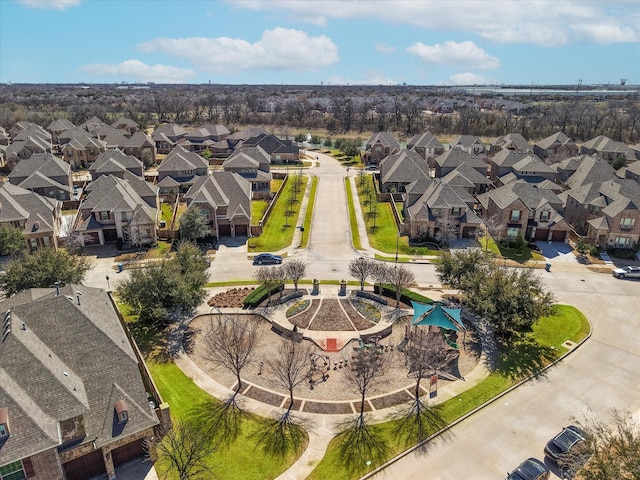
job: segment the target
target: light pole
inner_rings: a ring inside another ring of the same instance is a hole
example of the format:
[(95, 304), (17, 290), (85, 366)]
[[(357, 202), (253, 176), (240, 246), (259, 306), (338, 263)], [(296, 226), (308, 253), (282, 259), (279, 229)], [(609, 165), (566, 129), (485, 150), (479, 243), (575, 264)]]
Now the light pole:
[(301, 247), (304, 243), (304, 230), (305, 232), (304, 226), (298, 226), (297, 228), (299, 229), (301, 233), (301, 238), (300, 245)]
[(108, 274), (105, 277), (107, 284), (107, 289), (109, 292), (110, 288), (110, 282), (109, 284), (110, 278)]

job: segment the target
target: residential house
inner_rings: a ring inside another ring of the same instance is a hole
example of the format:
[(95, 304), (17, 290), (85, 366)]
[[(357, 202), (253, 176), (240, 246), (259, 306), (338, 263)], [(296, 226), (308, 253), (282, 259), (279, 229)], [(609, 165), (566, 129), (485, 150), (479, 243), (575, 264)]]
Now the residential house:
[(199, 177), (184, 196), (189, 208), (197, 208), (202, 216), (206, 219), (210, 226), (212, 236), (217, 238), (226, 237), (248, 236), (250, 231), (251, 211), (251, 185), (249, 181), (237, 173), (222, 171), (217, 171), (207, 176)]
[(231, 150), (241, 147), (244, 141), (249, 140), (247, 139), (257, 137), (263, 134), (268, 134), (265, 130), (259, 127), (248, 127), (244, 129), (237, 132), (232, 133), (222, 140)]
[(62, 203), (57, 200), (39, 195), (31, 191), (10, 183), (4, 183), (0, 188), (0, 225), (8, 225), (22, 229), (27, 247), (31, 250), (46, 247), (52, 247), (57, 248), (61, 225), (61, 211)]
[(364, 160), (367, 163), (379, 164), (384, 158), (400, 151), (401, 147), (399, 143), (395, 138), (391, 132), (376, 132), (367, 140), (365, 145)]
[(467, 163), (463, 163), (441, 178), (443, 182), (455, 187), (463, 189), (473, 195), (483, 193), (488, 190), (493, 186), (493, 182), (485, 175), (484, 175)]
[(513, 240), (521, 236), (527, 240), (536, 240), (566, 242), (571, 228), (562, 215), (563, 202), (551, 189), (540, 189), (523, 180), (518, 180), (485, 193), (477, 197), (482, 209), (483, 218), (497, 218), (499, 223), (505, 227), (498, 240), (504, 239)]
[(632, 249), (637, 247), (640, 236), (640, 185), (631, 179), (616, 179), (603, 182), (585, 184), (567, 191), (566, 210), (565, 216), (567, 220), (575, 229), (578, 234), (586, 236), (588, 242), (603, 248), (621, 248)]
[(135, 133), (140, 131), (140, 125), (136, 122), (131, 119), (122, 117), (111, 124), (113, 128), (124, 131), (126, 137), (131, 137)]
[(212, 151), (214, 145), (218, 142), (224, 141), (230, 134), (229, 130), (224, 125), (205, 125), (192, 131), (187, 132), (183, 137), (186, 141), (182, 144), (187, 150), (199, 152), (206, 150)]
[(95, 116), (81, 124), (79, 127), (83, 129), (92, 135), (96, 135), (98, 130), (108, 126), (107, 124)]
[(414, 150), (424, 159), (425, 159), (431, 168), (435, 168), (435, 164), (434, 159), (438, 156), (444, 153), (444, 147), (440, 141), (428, 131), (424, 133), (415, 135), (407, 142), (407, 149)]
[(623, 173), (622, 178), (630, 179), (635, 181), (640, 184), (640, 159), (620, 169), (617, 173)]
[(384, 158), (380, 163), (380, 172), (379, 179), (381, 192), (405, 192), (405, 186), (423, 176), (429, 178), (429, 167), (426, 160), (415, 150), (409, 150), (403, 149)]
[(226, 126), (219, 124), (215, 125), (203, 125), (202, 129), (205, 128), (210, 134), (210, 138), (215, 142), (221, 141), (228, 137), (231, 133)]
[(559, 160), (577, 156), (579, 150), (574, 140), (569, 137), (562, 131), (559, 131), (534, 144), (533, 151), (539, 158), (544, 159), (551, 158)]
[(13, 138), (17, 136), (20, 132), (28, 129), (34, 127), (38, 127), (38, 125), (27, 121), (19, 121), (10, 129), (9, 134), (11, 138)]
[(113, 175), (122, 179), (126, 170), (137, 176), (143, 179), (144, 171), (144, 167), (142, 161), (132, 155), (128, 155), (118, 149), (108, 149), (97, 157), (89, 169), (92, 181), (94, 181), (102, 175)]
[(260, 133), (259, 135), (247, 139), (242, 142), (242, 147), (255, 147), (260, 146), (264, 151), (270, 155), (271, 163), (294, 163), (299, 161), (299, 147), (291, 140), (282, 140), (274, 135), (264, 133)]
[(73, 130), (76, 128), (73, 123), (66, 119), (58, 119), (53, 121), (48, 125), (46, 129), (51, 135), (51, 140), (53, 144), (59, 144), (58, 138), (60, 134), (69, 130)]
[(130, 155), (142, 161), (144, 165), (148, 166), (156, 164), (157, 161), (156, 156), (156, 147), (154, 142), (151, 137), (140, 131), (137, 131), (132, 134), (124, 143), (120, 148), (124, 151), (125, 154)]
[(157, 242), (156, 227), (159, 208), (157, 187), (146, 182), (128, 171), (124, 171), (122, 179), (112, 175), (101, 176), (86, 187), (86, 195), (79, 207), (77, 223), (75, 231), (82, 235), (84, 245), (102, 245), (106, 243), (120, 241), (124, 244), (133, 245), (149, 245)]
[(231, 154), (222, 164), (224, 171), (236, 173), (248, 180), (251, 184), (251, 190), (255, 192), (261, 191), (266, 192), (270, 192), (270, 183), (272, 179), (272, 175), (270, 171), (270, 155), (259, 146), (255, 147), (242, 147)]
[(491, 180), (495, 182), (499, 178), (511, 172), (513, 165), (530, 155), (530, 153), (505, 149), (498, 152), (491, 158), (489, 166), (489, 176)]
[(112, 299), (104, 290), (77, 284), (62, 287), (29, 289), (3, 300), (0, 304), (3, 314), (3, 334), (0, 339), (0, 476), (4, 479), (65, 480), (84, 480), (98, 476), (115, 479), (120, 465), (146, 455), (146, 443), (160, 437), (170, 426), (169, 409), (156, 391), (144, 362), (126, 331)]
[(180, 146), (176, 146), (158, 166), (158, 184), (161, 196), (169, 196), (184, 193), (194, 184), (199, 176), (208, 176), (208, 161), (195, 152), (191, 152)]
[(10, 137), (9, 135), (4, 128), (0, 126), (0, 146), (8, 146), (10, 142)]
[(402, 197), (403, 205), (403, 209), (406, 213), (407, 208), (415, 203), (424, 193), (430, 185), (432, 181), (429, 177), (421, 176), (409, 184), (405, 185), (405, 191)]
[(94, 137), (87, 132), (80, 128), (66, 131), (59, 135), (60, 147), (64, 161), (68, 163), (75, 169), (80, 169), (89, 167), (101, 153), (105, 151), (105, 143)]
[(462, 149), (458, 148), (451, 148), (435, 159), (435, 174), (436, 178), (443, 177), (459, 166), (465, 163), (475, 169), (480, 173), (486, 176), (487, 172), (487, 165), (485, 161), (477, 155), (473, 155)]
[(476, 199), (465, 190), (454, 187), (437, 178), (431, 180), (423, 194), (412, 204), (407, 204), (413, 196), (409, 194), (405, 195), (405, 223), (409, 223), (410, 231), (409, 236), (414, 239), (432, 239), (444, 241), (454, 238), (473, 238), (482, 222), (473, 209)]
[(564, 186), (568, 189), (575, 188), (590, 183), (600, 183), (615, 178), (616, 174), (615, 170), (608, 161), (587, 155), (583, 155), (578, 157), (572, 157), (567, 163), (561, 162), (557, 168), (556, 182)]
[(508, 150), (522, 152), (531, 152), (532, 148), (528, 141), (519, 133), (510, 133), (506, 135), (498, 137), (490, 146), (489, 153), (492, 155), (502, 150)]
[(556, 174), (556, 170), (541, 160), (534, 154), (530, 154), (513, 164), (509, 169), (509, 173), (498, 178), (496, 182), (497, 186), (505, 185), (515, 180), (524, 180), (532, 184), (536, 184), (546, 180), (553, 180)]
[(600, 135), (582, 144), (580, 148), (580, 154), (596, 155), (601, 158), (610, 161), (614, 160), (620, 157), (624, 157), (628, 160), (631, 161), (635, 160), (635, 153), (626, 143), (615, 141), (604, 135)]
[(155, 128), (151, 137), (155, 144), (157, 153), (166, 154), (170, 152), (187, 133), (187, 131), (178, 125), (172, 124), (162, 124)]
[(472, 155), (480, 155), (485, 153), (486, 148), (483, 142), (477, 137), (470, 135), (460, 135), (450, 143), (450, 148), (453, 149), (457, 148), (462, 150)]
[(29, 158), (21, 161), (8, 176), (8, 180), (11, 184), (16, 185), (40, 195), (62, 201), (67, 201), (71, 199), (73, 195), (73, 183), (71, 169), (70, 165), (50, 153), (43, 154), (38, 152)]
[(25, 137), (20, 135), (21, 140), (13, 140), (11, 144), (7, 146), (4, 151), (5, 159), (5, 163), (4, 167), (10, 171), (14, 169), (17, 164), (22, 160), (29, 158), (34, 154), (39, 153), (50, 153), (52, 149), (51, 142), (36, 134), (32, 135), (27, 133)]

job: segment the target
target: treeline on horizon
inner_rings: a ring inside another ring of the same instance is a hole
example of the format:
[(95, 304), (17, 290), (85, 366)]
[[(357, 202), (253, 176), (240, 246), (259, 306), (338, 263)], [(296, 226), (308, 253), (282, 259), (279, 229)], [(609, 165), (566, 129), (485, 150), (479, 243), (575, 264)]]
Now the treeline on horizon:
[(264, 126), (288, 135), (288, 129), (326, 130), (332, 135), (353, 133), (362, 134), (378, 131), (391, 131), (401, 140), (426, 131), (441, 136), (466, 134), (490, 138), (517, 132), (533, 142), (561, 130), (580, 143), (602, 134), (631, 145), (640, 142), (640, 96), (629, 89), (621, 89), (604, 96), (597, 93), (590, 94), (584, 85), (581, 91), (567, 89), (566, 94), (533, 94), (533, 90), (520, 96), (499, 94), (499, 90), (479, 95), (457, 92), (454, 88), (398, 86), (339, 86), (217, 85), (146, 85), (136, 88), (126, 85), (20, 85), (0, 86), (0, 125), (7, 129), (20, 121), (29, 121), (46, 127), (53, 119), (66, 118), (77, 126), (95, 115), (109, 124), (121, 117), (131, 118), (144, 128), (161, 123), (174, 123), (185, 126), (222, 123), (232, 130), (247, 126)]

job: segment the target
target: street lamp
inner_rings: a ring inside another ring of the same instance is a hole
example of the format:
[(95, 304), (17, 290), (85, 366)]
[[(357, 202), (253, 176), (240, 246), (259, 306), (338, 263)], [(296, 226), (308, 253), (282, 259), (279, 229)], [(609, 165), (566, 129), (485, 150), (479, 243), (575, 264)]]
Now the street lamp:
[(300, 245), (301, 247), (304, 243), (304, 232), (305, 230), (303, 226), (298, 226), (297, 228), (299, 229), (301, 233), (301, 238)]
[(110, 278), (108, 274), (107, 274), (105, 278), (107, 283), (107, 287), (108, 287), (107, 289), (109, 292), (110, 288), (110, 282), (109, 284)]

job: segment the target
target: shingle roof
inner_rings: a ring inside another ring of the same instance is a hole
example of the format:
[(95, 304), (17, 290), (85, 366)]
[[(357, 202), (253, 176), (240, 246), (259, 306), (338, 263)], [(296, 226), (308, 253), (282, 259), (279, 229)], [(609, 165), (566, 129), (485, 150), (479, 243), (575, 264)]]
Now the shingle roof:
[(393, 149), (400, 149), (400, 145), (392, 133), (383, 131), (374, 133), (367, 141), (365, 145), (370, 146), (378, 142), (379, 142), (386, 147)]
[(109, 149), (97, 156), (94, 162), (89, 168), (89, 172), (99, 171), (103, 172), (112, 171), (117, 171), (131, 169), (143, 169), (143, 162), (131, 155), (128, 155), (116, 148), (117, 149)]
[[(227, 216), (231, 216), (241, 206), (245, 212), (251, 212), (251, 185), (249, 181), (236, 173), (220, 171), (216, 171), (209, 175), (198, 178), (185, 195), (185, 198), (190, 206), (195, 203), (203, 203), (215, 208), (227, 206)], [(248, 218), (251, 215), (247, 213)]]
[[(0, 405), (8, 406), (11, 423), (11, 434), (0, 450), (0, 464), (5, 464), (61, 444), (63, 440), (59, 435), (58, 422), (83, 414), (85, 435), (79, 443), (92, 443), (97, 448), (155, 425), (159, 422), (148, 404), (147, 395), (132, 348), (122, 328), (112, 303), (104, 291), (80, 285), (69, 285), (60, 289), (60, 295), (56, 296), (53, 289), (34, 289), (23, 292), (0, 303), (2, 311), (11, 310), (11, 331), (0, 347)], [(114, 427), (114, 397), (126, 398), (129, 420), (119, 429)], [(76, 304), (76, 291), (81, 293), (80, 305)]]
[(71, 168), (69, 164), (50, 153), (36, 153), (29, 158), (20, 161), (9, 175), (9, 182), (12, 178), (19, 179), (24, 179), (36, 172), (38, 172), (47, 177), (67, 177), (71, 172)]
[(427, 132), (420, 134), (414, 135), (407, 143), (407, 148), (410, 149), (417, 147), (426, 148), (443, 148), (442, 144), (432, 133), (427, 131)]
[(442, 181), (453, 186), (458, 186), (473, 187), (481, 185), (490, 185), (493, 183), (486, 176), (481, 174), (478, 170), (472, 167), (465, 162), (464, 162), (447, 174), (442, 177)]
[(538, 146), (538, 147), (545, 150), (556, 144), (559, 145), (571, 144), (575, 145), (574, 141), (570, 138), (562, 131), (559, 131), (541, 140), (534, 145)]
[(380, 163), (381, 180), (383, 184), (388, 183), (400, 183), (407, 184), (415, 180), (421, 176), (429, 177), (429, 168), (427, 162), (414, 150), (409, 150), (403, 149), (398, 152), (385, 157)]
[(168, 154), (158, 167), (158, 172), (165, 172), (170, 173), (188, 170), (195, 170), (204, 168), (208, 168), (208, 161), (195, 152), (190, 152), (180, 146), (177, 146)]
[(588, 156), (583, 156), (576, 170), (565, 182), (568, 188), (575, 188), (588, 183), (599, 183), (615, 178), (615, 170), (607, 161)]
[(455, 168), (464, 163), (468, 164), (473, 168), (479, 169), (484, 168), (486, 171), (486, 165), (485, 161), (459, 148), (452, 148), (435, 158), (436, 163), (442, 168)]
[(0, 188), (0, 224), (16, 221), (25, 221), (24, 233), (31, 233), (36, 231), (57, 233), (55, 228), (54, 217), (54, 211), (60, 208), (61, 203), (56, 200), (42, 196), (18, 186), (8, 183), (4, 183)]
[(235, 151), (223, 162), (223, 168), (232, 168), (253, 167), (265, 170), (269, 170), (270, 160), (270, 156), (262, 147), (258, 146), (254, 147), (243, 146)]
[(547, 203), (555, 206), (558, 208), (562, 205), (562, 201), (551, 189), (539, 189), (524, 181), (520, 180), (487, 192), (484, 196), (493, 200), (500, 209), (505, 209), (515, 201), (519, 199), (532, 211)]

